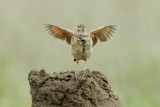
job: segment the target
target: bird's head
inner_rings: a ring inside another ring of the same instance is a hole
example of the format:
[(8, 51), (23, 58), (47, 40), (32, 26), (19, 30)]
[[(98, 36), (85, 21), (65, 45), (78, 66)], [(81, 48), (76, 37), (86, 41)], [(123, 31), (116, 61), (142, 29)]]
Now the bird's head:
[(77, 26), (78, 30), (77, 28), (77, 34), (78, 36), (82, 35), (86, 35), (86, 29), (85, 25), (82, 24), (78, 25)]

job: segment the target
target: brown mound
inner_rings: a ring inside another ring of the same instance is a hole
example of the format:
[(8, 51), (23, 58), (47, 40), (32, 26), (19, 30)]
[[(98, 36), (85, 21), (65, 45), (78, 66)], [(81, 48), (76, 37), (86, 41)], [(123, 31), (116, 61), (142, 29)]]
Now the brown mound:
[(111, 87), (106, 77), (99, 72), (97, 71), (93, 71), (87, 70), (87, 76), (82, 76), (84, 71), (80, 71), (77, 79), (76, 80), (74, 75), (75, 73), (74, 71), (70, 71), (58, 73), (48, 74), (43, 70), (39, 71), (35, 70), (32, 70), (29, 74), (28, 80), (29, 80), (30, 87), (30, 91), (32, 98), (32, 107), (121, 107), (121, 104), (118, 97), (111, 89)]

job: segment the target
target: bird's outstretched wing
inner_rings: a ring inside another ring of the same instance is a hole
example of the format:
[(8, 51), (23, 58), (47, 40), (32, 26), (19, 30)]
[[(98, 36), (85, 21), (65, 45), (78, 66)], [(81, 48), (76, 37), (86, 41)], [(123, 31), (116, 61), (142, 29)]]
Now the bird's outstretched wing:
[(71, 37), (73, 36), (73, 32), (69, 30), (65, 29), (62, 28), (54, 25), (49, 24), (45, 24), (46, 31), (47, 30), (48, 30), (49, 34), (54, 37), (65, 41), (69, 44), (72, 44), (70, 43), (71, 41)]
[(107, 41), (110, 37), (111, 35), (112, 37), (112, 32), (113, 34), (116, 29), (116, 26), (114, 25), (108, 25), (110, 26), (105, 26), (101, 28), (94, 30), (90, 32), (90, 35), (93, 41), (93, 47), (98, 41), (103, 42)]

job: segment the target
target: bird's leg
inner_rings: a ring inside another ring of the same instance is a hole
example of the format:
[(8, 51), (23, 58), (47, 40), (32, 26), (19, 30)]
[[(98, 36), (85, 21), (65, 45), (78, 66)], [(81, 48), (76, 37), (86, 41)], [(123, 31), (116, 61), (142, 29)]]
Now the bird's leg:
[(87, 67), (86, 69), (86, 60), (84, 60), (85, 62), (85, 67), (83, 75), (84, 76), (82, 77), (87, 76), (86, 71)]
[(87, 69), (86, 66), (86, 59), (85, 62), (85, 71)]
[(77, 81), (78, 76), (78, 72), (77, 74), (78, 70), (78, 60), (74, 59), (75, 62), (76, 60), (77, 64), (75, 73), (75, 77)]

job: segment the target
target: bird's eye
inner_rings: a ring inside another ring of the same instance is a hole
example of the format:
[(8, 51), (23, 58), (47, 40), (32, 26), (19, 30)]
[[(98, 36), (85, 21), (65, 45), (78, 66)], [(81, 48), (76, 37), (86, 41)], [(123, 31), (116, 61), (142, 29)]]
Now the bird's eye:
[(80, 31), (79, 28), (78, 31)]

